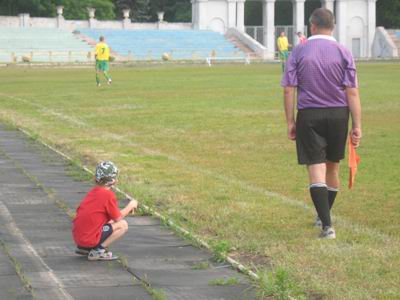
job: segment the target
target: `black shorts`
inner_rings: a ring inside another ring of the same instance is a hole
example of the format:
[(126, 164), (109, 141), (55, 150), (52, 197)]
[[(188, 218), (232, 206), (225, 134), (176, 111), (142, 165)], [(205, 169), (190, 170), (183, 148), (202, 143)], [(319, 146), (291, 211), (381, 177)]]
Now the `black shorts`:
[(338, 162), (345, 157), (345, 150), (348, 131), (349, 111), (347, 107), (342, 107), (338, 108), (317, 108), (303, 109), (298, 111), (296, 121), (296, 144), (298, 163), (308, 165), (323, 163), (327, 161)]
[(102, 231), (100, 239), (100, 242), (94, 247), (90, 247), (76, 246), (80, 249), (90, 251), (90, 250), (95, 248), (99, 246), (113, 233), (113, 229), (111, 224), (108, 223), (102, 226)]
[(113, 233), (113, 229), (112, 225), (107, 223), (108, 224), (103, 225), (102, 230), (102, 232), (99, 244), (96, 246), (98, 246), (102, 243)]

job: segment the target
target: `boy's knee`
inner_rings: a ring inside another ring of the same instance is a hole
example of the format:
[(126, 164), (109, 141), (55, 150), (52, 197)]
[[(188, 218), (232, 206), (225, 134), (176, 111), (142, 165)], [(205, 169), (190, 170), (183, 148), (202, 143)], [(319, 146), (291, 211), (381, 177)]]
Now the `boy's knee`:
[(125, 220), (121, 220), (121, 226), (122, 228), (125, 232), (128, 231), (129, 226), (127, 221)]

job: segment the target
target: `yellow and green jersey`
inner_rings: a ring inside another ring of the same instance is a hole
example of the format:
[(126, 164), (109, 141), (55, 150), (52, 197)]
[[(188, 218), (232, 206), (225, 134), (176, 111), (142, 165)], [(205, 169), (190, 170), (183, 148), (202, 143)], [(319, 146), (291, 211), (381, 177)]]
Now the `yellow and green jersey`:
[(96, 59), (102, 61), (108, 61), (110, 56), (110, 50), (107, 44), (103, 42), (101, 42), (97, 44), (95, 50)]
[(279, 37), (277, 40), (277, 44), (279, 52), (280, 51), (287, 51), (289, 46), (288, 40), (286, 36), (282, 36), (284, 37)]

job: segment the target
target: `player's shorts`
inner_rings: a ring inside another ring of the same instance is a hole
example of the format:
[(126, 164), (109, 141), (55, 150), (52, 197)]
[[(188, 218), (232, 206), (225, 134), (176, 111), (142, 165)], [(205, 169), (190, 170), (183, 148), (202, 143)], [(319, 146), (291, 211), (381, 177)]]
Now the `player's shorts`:
[(105, 60), (96, 60), (96, 70), (104, 71), (108, 71), (109, 69), (109, 62)]
[(283, 50), (285, 51), (279, 51), (279, 59), (283, 61), (287, 61), (289, 56), (289, 51), (287, 50)]
[(298, 163), (302, 165), (309, 165), (321, 163), (328, 161), (337, 162), (344, 158), (346, 143), (348, 132), (349, 110), (347, 107), (340, 107), (338, 108), (319, 108), (303, 109), (298, 111), (296, 121), (296, 144)]

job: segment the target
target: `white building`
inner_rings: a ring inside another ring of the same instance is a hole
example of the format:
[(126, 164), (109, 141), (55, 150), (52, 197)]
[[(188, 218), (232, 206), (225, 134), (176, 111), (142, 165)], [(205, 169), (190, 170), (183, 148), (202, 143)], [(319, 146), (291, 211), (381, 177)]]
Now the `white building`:
[[(355, 57), (372, 57), (372, 46), (376, 28), (376, 0), (321, 0), (321, 6), (329, 9), (334, 12), (336, 19), (336, 23), (335, 36), (338, 41), (351, 49)], [(192, 20), (194, 29), (209, 29), (224, 33), (230, 28), (235, 28), (243, 33), (245, 29), (244, 20), (245, 0), (192, 0)], [(267, 56), (273, 57), (275, 50), (275, 4), (279, 1), (288, 1), (292, 2), (294, 32), (304, 32), (305, 26), (308, 22), (304, 16), (305, 2), (308, 0), (261, 0), (263, 5), (263, 37), (264, 45), (267, 49)]]

